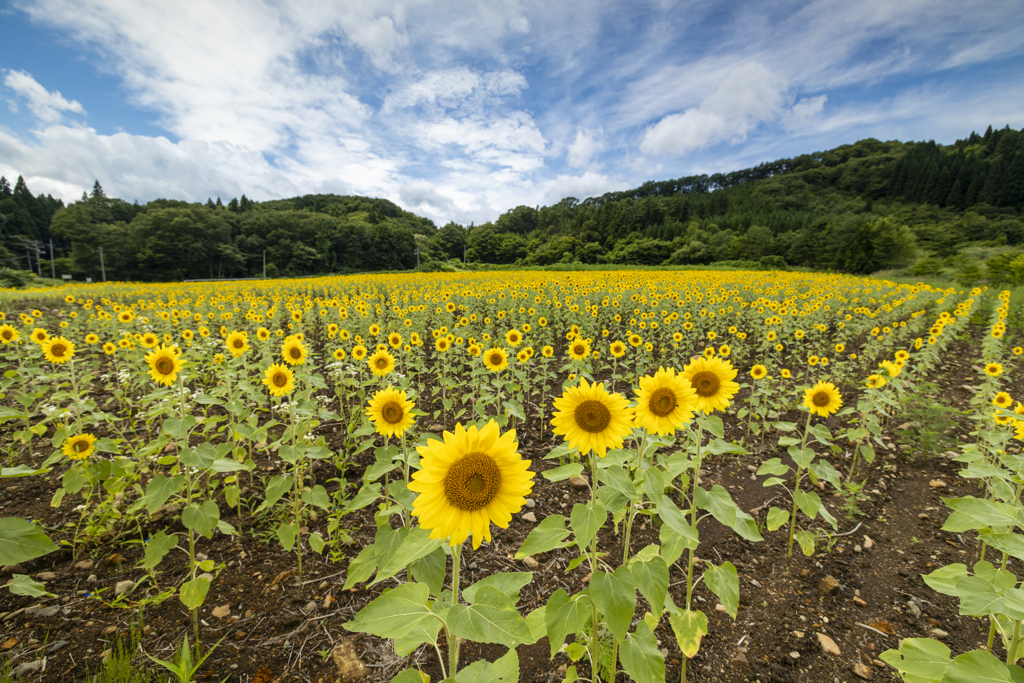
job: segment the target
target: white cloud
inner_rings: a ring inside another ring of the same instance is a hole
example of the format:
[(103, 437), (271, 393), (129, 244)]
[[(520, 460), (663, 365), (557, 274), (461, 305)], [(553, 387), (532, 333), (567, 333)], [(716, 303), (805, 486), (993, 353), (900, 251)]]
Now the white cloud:
[(518, 173), (524, 173), (544, 167), (543, 155), (545, 148), (545, 140), (535, 123), (526, 113), (517, 112), (505, 117), (483, 121), (447, 118), (422, 123), (417, 128), (417, 137), (420, 145), (425, 149), (437, 149), (452, 146), (461, 148), (478, 163), (505, 167)]
[(581, 200), (591, 197), (600, 196), (608, 192), (628, 190), (631, 183), (613, 179), (605, 175), (587, 171), (582, 176), (559, 175), (553, 180), (547, 183), (544, 189), (543, 200), (545, 204), (553, 204), (567, 197), (574, 197)]
[(8, 70), (4, 80), (4, 84), (26, 100), (30, 109), (37, 119), (45, 123), (55, 123), (63, 119), (63, 112), (69, 112), (82, 115), (86, 113), (82, 105), (74, 100), (69, 101), (63, 97), (59, 91), (48, 91), (34, 79), (32, 75), (24, 71)]
[[(646, 130), (639, 147), (643, 153), (653, 155), (680, 155), (728, 140), (735, 142), (745, 140), (748, 134), (760, 124), (777, 120), (786, 111), (790, 96), (785, 78), (757, 62), (748, 62), (731, 69), (722, 79), (717, 89), (696, 107), (689, 108), (681, 113), (670, 114)], [(801, 117), (813, 112), (814, 104), (801, 106)], [(819, 111), (825, 100), (820, 100), (817, 106)]]
[(573, 142), (567, 148), (567, 163), (574, 168), (583, 168), (589, 165), (594, 156), (604, 150), (603, 129), (595, 130), (577, 129), (576, 136)]

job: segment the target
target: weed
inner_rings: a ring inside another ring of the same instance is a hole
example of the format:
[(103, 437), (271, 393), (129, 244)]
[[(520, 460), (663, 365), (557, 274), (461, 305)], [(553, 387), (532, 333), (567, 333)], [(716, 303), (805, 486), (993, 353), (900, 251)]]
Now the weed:
[(931, 458), (939, 456), (943, 452), (956, 447), (957, 443), (952, 435), (957, 424), (957, 418), (966, 413), (942, 402), (941, 397), (942, 390), (938, 385), (929, 382), (921, 385), (918, 391), (907, 395), (902, 412), (906, 420), (898, 429), (898, 439), (902, 444), (909, 445), (908, 457), (912, 459), (919, 457)]
[(91, 676), (87, 673), (86, 680), (92, 683), (149, 683), (153, 678), (149, 670), (140, 667), (133, 662), (133, 655), (138, 648), (137, 634), (133, 632), (132, 637), (128, 639), (118, 638), (110, 653), (97, 673)]

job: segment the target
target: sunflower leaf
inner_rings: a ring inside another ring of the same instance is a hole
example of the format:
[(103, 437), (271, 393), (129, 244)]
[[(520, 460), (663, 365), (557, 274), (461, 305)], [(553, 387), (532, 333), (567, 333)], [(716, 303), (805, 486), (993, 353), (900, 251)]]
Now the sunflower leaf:
[[(415, 639), (421, 643), (433, 641), (441, 624), (428, 606), (429, 588), (423, 583), (404, 583), (396, 588), (385, 590), (383, 594), (357, 613), (354, 618), (342, 625), (349, 631), (367, 633), (383, 638), (396, 639), (396, 648), (400, 638), (403, 649), (410, 647)], [(404, 637), (411, 634), (411, 638)]]
[(58, 549), (40, 527), (28, 520), (12, 517), (0, 518), (0, 564), (7, 565), (13, 565), (40, 557)]
[(580, 463), (569, 463), (543, 472), (544, 477), (550, 481), (555, 482), (564, 480), (581, 474), (584, 466)]
[(490, 586), (513, 598), (513, 603), (518, 602), (520, 589), (529, 584), (534, 576), (532, 572), (500, 572), (486, 577), (476, 582), (462, 591), (463, 598), (469, 603), (474, 603), (477, 593), (486, 586)]
[(522, 546), (515, 556), (516, 559), (521, 559), (527, 556), (541, 553), (560, 548), (570, 547), (573, 543), (565, 541), (571, 532), (565, 528), (565, 518), (561, 515), (549, 515), (528, 535)]
[(376, 577), (371, 586), (393, 576), (408, 565), (430, 554), (442, 546), (443, 539), (430, 539), (430, 532), (416, 525), (403, 537), (399, 537), (402, 543), (392, 551), (390, 547), (384, 548), (379, 558), (380, 567)]
[(459, 671), (454, 678), (455, 683), (513, 683), (519, 681), (520, 671), (518, 655), (515, 650), (511, 650), (493, 663), (484, 660), (480, 660)]
[(608, 510), (600, 503), (595, 501), (591, 503), (574, 505), (570, 517), (570, 524), (575, 535), (576, 543), (582, 551), (587, 548), (607, 519)]
[(635, 632), (630, 634), (622, 646), (620, 657), (623, 668), (632, 680), (638, 683), (662, 683), (665, 679), (665, 666), (664, 657), (658, 647), (657, 639), (647, 624), (642, 621), (638, 625)]
[(636, 609), (636, 589), (632, 575), (627, 567), (621, 566), (610, 574), (599, 570), (594, 572), (591, 581), (591, 596), (598, 608), (605, 617), (610, 631), (619, 639), (625, 638)]
[(475, 601), (472, 605), (456, 604), (448, 610), (446, 621), (452, 633), (475, 642), (498, 644), (513, 648), (520, 644), (530, 642), (531, 630), (525, 619), (521, 616), (508, 596), (493, 586), (482, 586), (475, 594)]
[(719, 568), (709, 564), (704, 575), (705, 584), (719, 599), (729, 615), (735, 620), (739, 604), (739, 585), (737, 571), (734, 565), (726, 560)]
[(662, 557), (656, 554), (648, 558), (643, 558), (639, 554), (630, 560), (629, 566), (634, 580), (639, 591), (649, 603), (651, 613), (660, 615), (664, 605), (669, 583), (669, 571), (668, 566)]
[(548, 600), (545, 611), (545, 624), (553, 658), (564, 643), (567, 635), (580, 632), (585, 628), (592, 618), (592, 609), (587, 589), (570, 597), (564, 589), (557, 589)]

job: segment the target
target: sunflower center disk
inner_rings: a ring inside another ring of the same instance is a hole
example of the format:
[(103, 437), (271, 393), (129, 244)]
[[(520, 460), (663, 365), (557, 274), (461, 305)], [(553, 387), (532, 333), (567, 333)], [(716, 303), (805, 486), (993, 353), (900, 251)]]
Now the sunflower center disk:
[(404, 412), (401, 406), (396, 402), (390, 401), (384, 405), (381, 410), (382, 417), (390, 424), (396, 424), (400, 422), (404, 416)]
[(82, 440), (74, 443), (73, 450), (80, 453), (88, 450), (89, 446), (88, 442)]
[(292, 348), (289, 353), (291, 358), (297, 359), (301, 357), (301, 352), (300, 350), (296, 348)]
[(465, 511), (473, 511), (481, 509), (490, 503), (500, 491), (502, 479), (498, 466), (490, 456), (482, 453), (469, 453), (451, 466), (444, 480), (444, 489), (446, 497), (453, 506)]
[(714, 396), (718, 391), (721, 385), (719, 377), (714, 373), (710, 371), (702, 371), (695, 374), (691, 382), (698, 395), (702, 397), (707, 397)]
[(381, 358), (376, 361), (376, 366), (380, 369), (387, 367), (387, 360), (383, 358)]
[(663, 417), (669, 415), (675, 408), (677, 404), (676, 397), (673, 390), (662, 387), (653, 392), (649, 400), (648, 406), (650, 411), (659, 417)]
[(579, 404), (574, 411), (574, 418), (577, 425), (582, 429), (588, 432), (595, 433), (600, 433), (610, 425), (611, 415), (607, 407), (599, 401), (595, 400), (588, 400)]
[(56, 345), (51, 346), (50, 351), (52, 355), (56, 357), (60, 357), (64, 355), (66, 350), (64, 346), (58, 344), (54, 344)]
[(812, 398), (813, 404), (818, 407), (824, 407), (829, 405), (831, 398), (828, 392), (820, 391), (814, 394)]
[(272, 381), (275, 386), (280, 388), (286, 386), (288, 379), (285, 373), (276, 373), (273, 377)]
[(492, 355), (490, 361), (492, 365), (500, 365), (502, 361), (503, 360), (501, 356), (497, 354), (493, 354), (495, 355)]
[(156, 361), (155, 366), (158, 372), (165, 375), (170, 374), (173, 370), (174, 363), (170, 359), (166, 358), (162, 358)]

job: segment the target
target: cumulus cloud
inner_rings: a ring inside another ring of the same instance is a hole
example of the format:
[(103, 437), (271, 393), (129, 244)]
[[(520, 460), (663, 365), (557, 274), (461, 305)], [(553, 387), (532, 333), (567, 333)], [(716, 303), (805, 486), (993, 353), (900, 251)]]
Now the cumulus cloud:
[(605, 175), (592, 172), (587, 172), (579, 176), (565, 175), (559, 175), (545, 185), (543, 198), (544, 204), (553, 204), (567, 197), (574, 197), (581, 200), (591, 197), (600, 196), (608, 192), (620, 191), (629, 189), (630, 183), (620, 180), (613, 179)]
[(540, 168), (544, 165), (543, 154), (546, 146), (544, 138), (534, 121), (525, 113), (517, 112), (504, 117), (486, 121), (446, 118), (422, 123), (417, 127), (419, 143), (426, 149), (437, 149), (450, 146), (459, 147), (479, 163), (504, 167), (519, 173), (523, 173)]
[(604, 150), (603, 137), (605, 132), (600, 128), (596, 130), (578, 129), (574, 140), (567, 148), (567, 163), (574, 168), (584, 168), (589, 165), (594, 156)]
[(65, 99), (58, 90), (49, 91), (37, 82), (29, 73), (22, 71), (8, 70), (4, 80), (4, 84), (22, 98), (26, 100), (29, 108), (38, 120), (44, 123), (55, 123), (61, 120), (64, 112), (85, 115), (85, 110), (79, 102)]
[[(756, 62), (748, 62), (737, 66), (726, 73), (716, 90), (697, 106), (667, 116), (646, 129), (639, 148), (643, 153), (653, 155), (680, 155), (728, 140), (741, 141), (760, 124), (777, 120), (788, 112), (793, 114), (787, 81), (783, 76)], [(805, 118), (819, 112), (824, 104), (824, 99), (816, 98), (801, 105), (794, 116)]]

